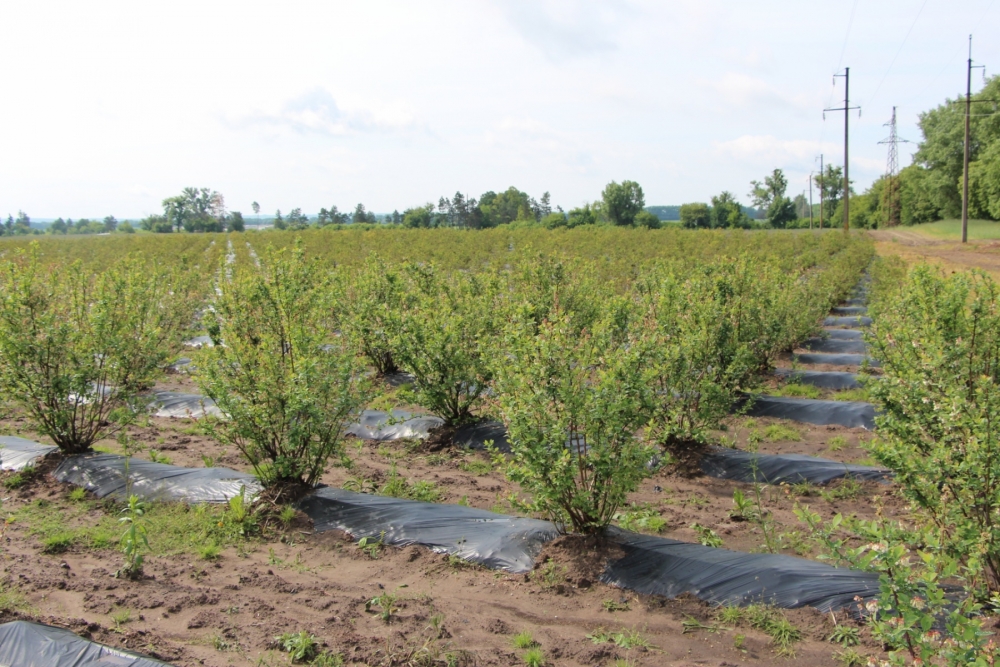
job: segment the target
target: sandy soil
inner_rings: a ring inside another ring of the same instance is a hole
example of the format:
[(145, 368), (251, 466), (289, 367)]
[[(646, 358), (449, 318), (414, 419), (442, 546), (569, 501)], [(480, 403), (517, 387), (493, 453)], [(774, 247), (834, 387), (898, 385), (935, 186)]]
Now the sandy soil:
[(1000, 278), (1000, 242), (993, 240), (973, 240), (965, 244), (956, 241), (936, 239), (927, 235), (903, 228), (873, 231), (869, 233), (876, 240), (876, 252), (881, 256), (897, 255), (904, 259), (908, 264), (927, 263), (939, 266), (948, 270), (965, 270), (977, 268), (988, 272), (995, 278)]
[[(329, 648), (343, 653), (347, 664), (391, 665), (414, 664), (453, 664), (519, 665), (522, 652), (511, 647), (512, 634), (530, 630), (551, 665), (612, 665), (624, 657), (640, 665), (831, 665), (839, 647), (826, 641), (834, 624), (830, 616), (806, 609), (787, 612), (803, 633), (794, 658), (777, 658), (766, 635), (746, 627), (685, 632), (684, 621), (692, 617), (712, 627), (715, 610), (696, 600), (647, 598), (597, 582), (607, 552), (569, 537), (547, 546), (534, 575), (516, 575), (457, 564), (424, 548), (386, 549), (374, 561), (361, 551), (352, 537), (339, 533), (314, 534), (307, 518), (300, 515), (292, 525), (223, 552), (214, 563), (190, 554), (152, 556), (147, 563), (145, 580), (131, 581), (112, 578), (122, 559), (115, 549), (75, 549), (59, 554), (46, 554), (27, 526), (11, 522), (1, 533), (0, 569), (11, 587), (28, 598), (31, 618), (69, 628), (100, 641), (152, 654), (177, 665), (287, 665), (289, 659), (277, 649), (275, 638), (282, 633), (307, 631)], [(329, 469), (322, 482), (339, 486), (351, 478), (382, 484), (394, 464), (408, 481), (434, 481), (445, 501), (510, 512), (505, 498), (517, 489), (487, 465), (484, 454), (455, 451), (425, 453), (417, 442), (351, 441), (347, 445), (355, 467)], [(696, 542), (695, 523), (712, 528), (729, 549), (762, 552), (766, 543), (759, 525), (731, 518), (733, 491), (750, 485), (701, 477), (690, 478), (662, 469), (629, 498), (634, 505), (657, 510), (668, 523), (660, 535)], [(888, 485), (845, 485), (838, 494), (809, 487), (764, 487), (763, 504), (783, 553), (814, 556), (813, 548), (792, 511), (797, 502), (807, 504), (826, 518), (841, 513), (873, 518), (875, 501), (884, 503), (891, 515), (905, 510)], [(871, 435), (860, 428), (814, 427), (768, 419), (731, 418), (715, 436), (746, 448), (749, 434), (777, 424), (794, 428), (800, 435), (791, 441), (761, 442), (759, 451), (804, 453), (854, 463), (866, 457), (860, 443)], [(236, 451), (228, 451), (203, 433), (192, 419), (154, 419), (130, 430), (135, 438), (180, 465), (201, 467), (204, 455), (232, 468), (248, 469)], [(42, 475), (29, 486), (2, 494), (5, 515), (40, 499), (68, 508), (70, 488)], [(639, 630), (653, 647), (626, 650), (611, 644), (594, 644), (587, 636), (599, 628)], [(365, 602), (386, 591), (399, 595), (398, 610), (387, 623), (365, 609)], [(185, 376), (172, 376), (163, 388), (185, 391), (196, 390)], [(0, 424), (9, 433), (33, 437), (15, 417)], [(109, 615), (124, 608), (132, 611), (132, 621), (117, 627)], [(878, 654), (880, 649), (866, 638), (861, 653)], [(96, 503), (93, 517), (116, 509)], [(620, 604), (624, 610), (608, 612), (605, 604)], [(100, 445), (115, 452), (118, 444), (106, 441)]]

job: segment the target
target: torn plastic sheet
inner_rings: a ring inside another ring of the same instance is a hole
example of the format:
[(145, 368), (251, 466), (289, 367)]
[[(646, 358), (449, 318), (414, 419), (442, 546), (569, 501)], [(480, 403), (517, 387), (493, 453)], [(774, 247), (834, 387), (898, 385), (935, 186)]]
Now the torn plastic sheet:
[(686, 592), (713, 604), (743, 605), (764, 602), (783, 608), (810, 606), (826, 612), (855, 606), (855, 596), (865, 599), (877, 596), (879, 592), (879, 574), (845, 569), (797, 557), (769, 554), (750, 554), (615, 530), (613, 535), (627, 555), (609, 564), (601, 577), (601, 582), (649, 595), (658, 595), (673, 598)]
[(183, 342), (183, 346), (198, 349), (204, 347), (214, 347), (214, 343), (211, 337), (207, 335), (201, 335), (185, 341)]
[(402, 547), (417, 543), (440, 553), (447, 553), (488, 567), (517, 573), (530, 571), (543, 545), (557, 537), (559, 533), (554, 524), (546, 521), (508, 516), (460, 505), (439, 504), (357, 493), (326, 486), (299, 502), (299, 508), (313, 520), (317, 533), (339, 528), (356, 538), (381, 536), (385, 544)]
[(180, 357), (173, 363), (167, 366), (167, 369), (172, 372), (186, 372), (193, 369), (192, 360), (187, 357)]
[(840, 354), (828, 353), (796, 353), (792, 356), (796, 362), (804, 364), (821, 364), (845, 366), (861, 366), (866, 362), (873, 367), (878, 367), (880, 364), (877, 359), (863, 354), (852, 354), (844, 353)]
[(0, 625), (0, 664), (4, 667), (171, 667), (168, 663), (163, 662), (134, 653), (103, 645), (83, 638), (65, 629), (26, 621), (14, 621)]
[(867, 353), (867, 346), (863, 340), (846, 340), (827, 338), (811, 338), (806, 340), (802, 343), (802, 347), (813, 352), (863, 354)]
[[(248, 498), (260, 492), (262, 487), (255, 476), (223, 467), (199, 468), (189, 468), (158, 463), (132, 458), (129, 465), (130, 492), (147, 501), (177, 501), (189, 503), (223, 503), (240, 493), (241, 488), (245, 487)], [(125, 457), (113, 454), (90, 454), (69, 457), (52, 473), (57, 480), (82, 487), (101, 498), (109, 496), (123, 499), (126, 495)]]
[(452, 438), (453, 443), (461, 447), (476, 450), (485, 450), (487, 441), (492, 441), (493, 446), (502, 452), (507, 453), (511, 451), (507, 436), (506, 428), (501, 422), (488, 421), (459, 427)]
[(363, 439), (382, 441), (409, 438), (423, 439), (428, 437), (430, 431), (443, 425), (445, 420), (434, 416), (414, 416), (410, 413), (402, 410), (393, 410), (391, 414), (385, 412), (369, 410), (364, 410), (361, 415), (359, 423), (350, 425), (345, 432)]
[(1, 436), (0, 441), (0, 470), (18, 471), (33, 466), (48, 454), (58, 450), (57, 446), (44, 444), (22, 438), (10, 436)]
[(839, 306), (831, 308), (831, 315), (863, 315), (867, 313), (867, 307), (863, 305), (849, 305), (847, 306)]
[(861, 384), (858, 380), (858, 375), (854, 373), (835, 371), (823, 371), (797, 370), (781, 368), (775, 370), (774, 374), (790, 382), (809, 385), (832, 390), (840, 390), (860, 388)]
[(179, 418), (200, 418), (206, 416), (224, 417), (223, 413), (211, 398), (202, 395), (178, 392), (162, 391), (154, 391), (152, 395), (152, 401), (150, 405), (156, 417)]
[(824, 327), (831, 326), (836, 326), (852, 328), (868, 327), (872, 322), (872, 318), (865, 316), (829, 316), (824, 319), (823, 324)]
[(827, 328), (823, 330), (825, 335), (832, 340), (846, 340), (859, 341), (863, 340), (864, 335), (863, 331), (856, 329)]
[[(821, 458), (795, 454), (774, 455), (754, 453), (729, 448), (713, 447), (706, 452), (701, 461), (701, 469), (706, 475), (717, 478), (750, 483), (758, 482), (768, 484), (794, 484), (803, 482), (824, 485), (834, 480), (846, 478), (869, 481), (884, 481), (892, 478), (892, 472), (888, 469), (844, 463)], [(754, 474), (754, 459), (757, 470)]]
[(839, 401), (767, 396), (757, 396), (746, 414), (755, 417), (771, 417), (818, 425), (838, 425), (850, 428), (860, 427), (870, 430), (874, 429), (875, 410), (872, 404), (865, 402)]
[(867, 299), (862, 297), (853, 297), (855, 298), (850, 298), (845, 301), (846, 304), (850, 306), (863, 306), (867, 304)]

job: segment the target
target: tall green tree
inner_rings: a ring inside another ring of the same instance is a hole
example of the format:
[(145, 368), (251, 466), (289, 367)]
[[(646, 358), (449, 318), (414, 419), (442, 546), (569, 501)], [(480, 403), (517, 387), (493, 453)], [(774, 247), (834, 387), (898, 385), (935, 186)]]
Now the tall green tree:
[(706, 228), (711, 227), (711, 211), (708, 205), (704, 203), (690, 203), (684, 204), (680, 207), (680, 217), (682, 226), (689, 229)]
[(644, 193), (641, 187), (637, 182), (626, 180), (619, 184), (613, 181), (606, 186), (602, 193), (602, 199), (604, 206), (604, 212), (611, 223), (620, 226), (630, 226), (634, 224), (635, 218), (645, 205)]
[(842, 168), (827, 164), (823, 172), (814, 176), (814, 183), (822, 194), (824, 217), (826, 221), (834, 220), (834, 214), (837, 209), (844, 192), (844, 181)]
[(754, 204), (757, 208), (766, 210), (766, 217), (769, 224), (776, 228), (783, 228), (790, 222), (796, 219), (794, 204), (785, 195), (787, 188), (787, 180), (782, 170), (775, 168), (771, 175), (765, 177), (763, 183), (755, 180), (751, 182), (752, 189), (750, 195)]
[(734, 195), (728, 191), (724, 191), (719, 195), (711, 198), (711, 215), (710, 226), (716, 228), (750, 228), (750, 220), (743, 208), (736, 200)]

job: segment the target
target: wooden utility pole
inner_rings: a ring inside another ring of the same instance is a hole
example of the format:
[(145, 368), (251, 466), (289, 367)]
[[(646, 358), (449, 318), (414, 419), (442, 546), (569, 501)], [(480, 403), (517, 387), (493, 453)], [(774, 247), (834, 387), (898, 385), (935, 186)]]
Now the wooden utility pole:
[(811, 172), (809, 179), (809, 202), (810, 224), (810, 230), (814, 229), (813, 228), (813, 201), (812, 190), (813, 172)]
[(849, 202), (850, 192), (849, 169), (849, 111), (855, 109), (859, 110), (860, 117), (860, 107), (851, 107), (849, 103), (849, 67), (845, 67), (845, 74), (834, 74), (834, 80), (839, 77), (845, 78), (845, 85), (844, 108), (826, 109), (824, 111), (844, 111), (844, 193), (843, 197), (844, 207), (844, 231), (849, 232)]
[(970, 144), (971, 88), (971, 71), (975, 68), (985, 68), (985, 65), (975, 66), (971, 57), (972, 41), (971, 33), (969, 39), (969, 54), (967, 72), (967, 87), (965, 117), (964, 140), (963, 177), (962, 222), (962, 243), (967, 243), (968, 209)]
[(824, 162), (823, 163), (824, 157), (822, 153), (820, 156), (820, 181), (819, 185), (820, 189), (820, 198), (821, 200), (819, 229), (823, 230), (824, 212), (825, 181)]

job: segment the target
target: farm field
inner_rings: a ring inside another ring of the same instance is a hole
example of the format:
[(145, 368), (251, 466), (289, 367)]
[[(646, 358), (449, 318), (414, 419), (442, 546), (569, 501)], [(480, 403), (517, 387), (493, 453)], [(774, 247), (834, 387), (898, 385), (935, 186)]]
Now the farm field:
[[(872, 258), (894, 242), (838, 233), (580, 229), (554, 233), (536, 230), (335, 232), (237, 234), (48, 239), (18, 256), (18, 242), (0, 244), (6, 300), (0, 307), (0, 366), (6, 393), (1, 433), (63, 448), (25, 469), (1, 473), (0, 620), (33, 619), (176, 665), (754, 665), (860, 665), (886, 659), (909, 639), (877, 624), (873, 604), (904, 584), (866, 546), (942, 520), (907, 494), (923, 477), (907, 468), (905, 416), (920, 406), (893, 341), (903, 334), (932, 345), (931, 327), (920, 328), (898, 286), (909, 279), (933, 294), (934, 276), (907, 275), (902, 261)], [(420, 532), (426, 518), (387, 526), (364, 534), (321, 522), (309, 503), (314, 486), (381, 497), (553, 521), (569, 534), (539, 544), (528, 569), (484, 567), (458, 542), (395, 544), (398, 531)], [(633, 553), (633, 533), (702, 546), (695, 559), (720, 552), (781, 558), (765, 563), (795, 591), (781, 596), (752, 578), (735, 598), (713, 598), (712, 586), (675, 582), (676, 594), (650, 593), (644, 577), (670, 579), (653, 564), (615, 583), (607, 573)], [(118, 496), (101, 497), (109, 473), (96, 470), (71, 484), (55, 479), (73, 460), (67, 422), (44, 423), (40, 398), (13, 398), (33, 364), (48, 363), (25, 340), (27, 330), (48, 346), (77, 345), (71, 362), (86, 370), (115, 354), (138, 370), (118, 377), (102, 362), (59, 386), (80, 431), (91, 428), (93, 450), (137, 462)], [(214, 505), (150, 499), (142, 461), (199, 470), (221, 467), (260, 477), (265, 488), (254, 503), (242, 493)], [(53, 313), (30, 320), (68, 326), (79, 281), (59, 282), (72, 261), (80, 260), (90, 303), (124, 303), (146, 319), (83, 318), (79, 335), (24, 328), (24, 313), (49, 297)], [(985, 540), (983, 577), (940, 566), (947, 582), (988, 598), (992, 542)], [(835, 471), (814, 482), (766, 467), (790, 454)], [(854, 568), (871, 585), (855, 600), (815, 563)], [(750, 469), (722, 474), (704, 464), (719, 452), (749, 456)], [(186, 396), (188, 413), (144, 409), (153, 396)], [(403, 414), (347, 435), (363, 409)], [(937, 538), (954, 546), (940, 552), (974, 571), (957, 541), (921, 533), (924, 546)], [(134, 337), (156, 363), (145, 369), (121, 351)], [(951, 645), (923, 629), (920, 644), (942, 655)], [(979, 427), (938, 426), (948, 442)], [(849, 602), (823, 608), (816, 588)], [(78, 416), (106, 403), (108, 411), (94, 423)], [(430, 425), (406, 431), (412, 413)], [(491, 424), (489, 438), (463, 434)], [(876, 426), (874, 404), (892, 417)], [(993, 612), (962, 607), (966, 619)], [(127, 535), (140, 525), (149, 543)], [(145, 257), (121, 265), (125, 251)], [(906, 613), (929, 608), (918, 600)]]

